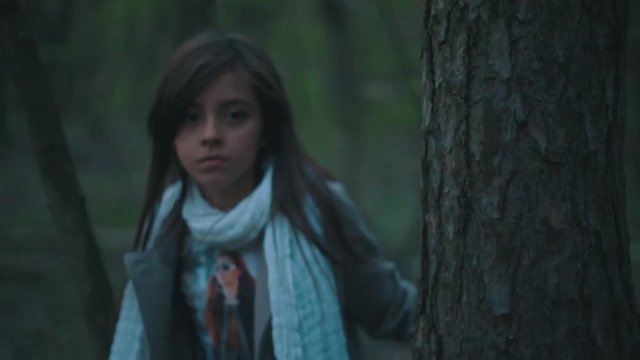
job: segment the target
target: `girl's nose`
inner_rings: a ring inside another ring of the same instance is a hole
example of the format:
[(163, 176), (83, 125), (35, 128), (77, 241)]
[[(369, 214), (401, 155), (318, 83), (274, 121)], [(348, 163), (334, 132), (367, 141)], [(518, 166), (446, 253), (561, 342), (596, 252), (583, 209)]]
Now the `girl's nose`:
[(222, 129), (221, 128), (216, 120), (213, 116), (208, 116), (203, 125), (202, 134), (202, 145), (213, 145), (222, 143), (223, 139)]

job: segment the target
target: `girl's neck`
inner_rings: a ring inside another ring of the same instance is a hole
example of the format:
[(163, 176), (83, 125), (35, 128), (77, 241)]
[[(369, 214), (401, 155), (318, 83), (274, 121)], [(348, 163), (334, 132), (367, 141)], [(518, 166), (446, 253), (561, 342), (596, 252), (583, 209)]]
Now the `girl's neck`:
[(238, 302), (238, 287), (237, 285), (233, 287), (223, 287), (223, 293), (225, 297), (225, 303), (231, 305), (237, 304)]
[(218, 188), (206, 187), (201, 185), (200, 188), (202, 195), (210, 205), (222, 211), (228, 211), (235, 207), (238, 203), (252, 192), (257, 182), (256, 176), (255, 175), (248, 178), (247, 180), (240, 183), (231, 184), (223, 189)]
[(209, 204), (217, 209), (222, 211), (226, 211), (230, 210), (236, 206), (242, 199), (250, 194), (253, 188), (254, 187), (244, 187), (241, 189), (235, 188), (224, 191), (207, 191), (207, 189), (201, 188), (202, 194)]

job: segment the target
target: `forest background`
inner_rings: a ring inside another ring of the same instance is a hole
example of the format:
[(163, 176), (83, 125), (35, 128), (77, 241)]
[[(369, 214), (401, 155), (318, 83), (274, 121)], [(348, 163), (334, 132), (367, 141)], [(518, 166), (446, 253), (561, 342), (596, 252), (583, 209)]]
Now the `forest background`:
[[(287, 0), (221, 0), (203, 10), (195, 5), (215, 1), (129, 0), (31, 0), (23, 2), (41, 57), (45, 63), (87, 205), (116, 297), (120, 294), (126, 277), (121, 254), (130, 248), (142, 200), (149, 157), (149, 144), (145, 127), (147, 111), (167, 59), (176, 44), (203, 22), (250, 36), (267, 49), (281, 73), (294, 111), (297, 130), (308, 152), (344, 182), (389, 258), (413, 281), (418, 280), (420, 209), (420, 160), (421, 90), (422, 0)], [(4, 67), (0, 66), (0, 265), (0, 318), (6, 326), (0, 326), (0, 359), (5, 351), (36, 356), (45, 349), (73, 340), (78, 322), (69, 315), (78, 310), (64, 307), (69, 294), (60, 258), (52, 240), (56, 235), (31, 147), (25, 116)], [(635, 289), (640, 289), (640, 2), (631, 0), (627, 43), (626, 144), (627, 206)]]

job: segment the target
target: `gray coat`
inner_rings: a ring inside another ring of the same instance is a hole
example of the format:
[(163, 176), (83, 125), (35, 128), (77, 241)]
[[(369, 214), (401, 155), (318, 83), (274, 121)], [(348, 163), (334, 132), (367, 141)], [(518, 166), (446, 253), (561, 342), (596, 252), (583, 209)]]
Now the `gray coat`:
[[(353, 204), (343, 191), (338, 190), (339, 214), (348, 244), (340, 244), (325, 237), (322, 241), (327, 248), (341, 262), (332, 264), (338, 286), (350, 359), (362, 359), (364, 355), (355, 328), (360, 326), (373, 337), (406, 342), (410, 339), (409, 328), (412, 322), (416, 303), (416, 291), (414, 286), (402, 278), (394, 265), (381, 257), (375, 240), (365, 226)], [(137, 296), (147, 338), (148, 351), (150, 359), (197, 359), (202, 357), (202, 351), (192, 323), (192, 316), (180, 289), (179, 282), (180, 245), (185, 233), (185, 227), (183, 223), (179, 228), (162, 232), (150, 250), (129, 252), (125, 256), (125, 264)], [(255, 360), (275, 359), (271, 336), (269, 296), (267, 286), (267, 268), (261, 255), (255, 281), (263, 286), (256, 287), (254, 322)], [(359, 257), (367, 260), (356, 260), (354, 253)]]

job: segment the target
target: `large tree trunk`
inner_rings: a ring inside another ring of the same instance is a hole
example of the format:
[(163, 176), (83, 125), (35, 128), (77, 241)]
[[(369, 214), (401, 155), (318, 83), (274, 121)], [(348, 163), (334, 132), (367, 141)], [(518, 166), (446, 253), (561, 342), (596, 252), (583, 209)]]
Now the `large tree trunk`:
[(543, 1), (452, 0), (448, 1), (428, 0), (426, 8), (424, 27), (423, 211), (422, 272), (416, 356), (421, 359), (640, 359), (638, 338), (640, 329), (631, 283), (628, 233), (625, 213), (623, 159), (624, 87), (623, 78), (627, 0), (612, 0), (557, 2)]
[(63, 243), (60, 247), (65, 250), (65, 264), (69, 271), (69, 283), (74, 284), (80, 306), (77, 311), (83, 317), (91, 335), (92, 347), (95, 351), (90, 354), (77, 354), (82, 357), (99, 358), (106, 357), (111, 337), (111, 327), (110, 320), (113, 309), (113, 299), (110, 286), (92, 230), (82, 194), (60, 122), (60, 117), (55, 107), (54, 98), (50, 88), (18, 0), (0, 0), (0, 48), (3, 59), (7, 64), (18, 94), (27, 109), (27, 121), (36, 158), (53, 217)]

